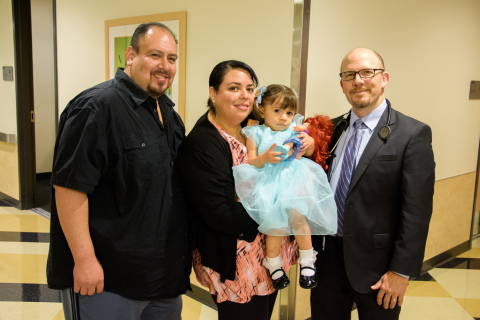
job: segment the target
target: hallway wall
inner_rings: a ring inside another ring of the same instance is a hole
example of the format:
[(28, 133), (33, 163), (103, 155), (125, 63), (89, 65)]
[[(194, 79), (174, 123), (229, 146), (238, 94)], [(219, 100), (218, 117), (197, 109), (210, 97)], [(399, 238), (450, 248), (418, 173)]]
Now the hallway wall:
[[(18, 153), (17, 148), (17, 143), (10, 143), (0, 142), (0, 192), (5, 194), (17, 200), (19, 199)], [(13, 134), (17, 135), (16, 104), (15, 74), (14, 81), (7, 81), (3, 80), (3, 72), (0, 81), (0, 108), (1, 112), (0, 121), (0, 132), (7, 134)], [(11, 0), (5, 1), (0, 1), (0, 43), (2, 44), (0, 52), (0, 66), (15, 66), (14, 55), (14, 49), (13, 28)]]
[(470, 80), (480, 80), (480, 38), (475, 34), (480, 28), (480, 0), (450, 1), (446, 0), (402, 1), (390, 1), (370, 0), (362, 1), (346, 0), (342, 1), (312, 1), (306, 108), (307, 115), (322, 113), (333, 117), (343, 114), (351, 108), (342, 92), (338, 75), (343, 57), (354, 47), (365, 47), (373, 49), (380, 53), (390, 74), (390, 82), (385, 90), (386, 96), (392, 103), (393, 108), (430, 125), (433, 131), (433, 146), (436, 164), (436, 182), (434, 200), (434, 209), (426, 251), (426, 260), (469, 240), (472, 213), (480, 127), (480, 100), (469, 100)]
[(53, 5), (52, 0), (31, 0), (32, 22), (32, 40), (33, 62), (34, 88), (35, 128), (36, 173), (47, 173), (51, 172), (55, 139), (55, 95), (54, 70), (54, 46), (53, 39), (54, 35), (53, 24)]
[(189, 0), (169, 1), (156, 1), (150, 0), (142, 1), (142, 5), (134, 5), (129, 1), (116, 1), (110, 0), (102, 1), (88, 0), (77, 2), (57, 0), (58, 44), (59, 110), (62, 111), (68, 102), (81, 91), (100, 82), (105, 80), (105, 51), (104, 22), (106, 20), (178, 11), (187, 11), (186, 76), (186, 127), (188, 132), (201, 115), (206, 112), (206, 103), (208, 96), (208, 78), (211, 71), (216, 64), (224, 60), (233, 59), (241, 60), (252, 66), (260, 80), (261, 84), (278, 83), (290, 85), (290, 74), (292, 43), (293, 9), (293, 0), (246, 0), (241, 2), (235, 1), (209, 0), (207, 6), (204, 1)]

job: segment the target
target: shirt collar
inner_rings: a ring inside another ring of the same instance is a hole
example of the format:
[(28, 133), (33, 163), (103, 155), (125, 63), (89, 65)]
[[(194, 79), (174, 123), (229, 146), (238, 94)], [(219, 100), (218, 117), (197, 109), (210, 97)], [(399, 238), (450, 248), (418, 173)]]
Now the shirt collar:
[[(137, 107), (140, 107), (143, 103), (149, 99), (156, 100), (146, 92), (135, 82), (125, 73), (123, 68), (118, 68), (115, 77), (120, 83), (122, 85), (126, 88), (130, 96), (131, 96)], [(164, 94), (158, 98), (159, 103), (163, 103), (173, 107), (176, 105), (168, 97), (168, 96)]]
[[(371, 132), (374, 130), (377, 125), (387, 106), (387, 103), (385, 99), (378, 107), (368, 114), (362, 118), (363, 122), (370, 131)], [(352, 109), (350, 119), (350, 126), (354, 127), (353, 126), (355, 122), (359, 118)]]

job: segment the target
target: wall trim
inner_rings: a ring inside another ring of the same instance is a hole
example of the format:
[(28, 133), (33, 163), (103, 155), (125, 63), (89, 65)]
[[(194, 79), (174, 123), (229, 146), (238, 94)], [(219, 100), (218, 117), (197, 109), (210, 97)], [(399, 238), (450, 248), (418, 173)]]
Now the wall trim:
[(42, 173), (36, 173), (36, 179), (39, 180), (47, 179), (51, 179), (51, 177), (52, 173), (50, 172), (44, 172)]
[(16, 207), (22, 210), (32, 208), (35, 194), (35, 138), (34, 115), (33, 86), (32, 32), (31, 27), (31, 5), (30, 1), (18, 1), (12, 0), (12, 9), (14, 33), (16, 102), (17, 114), (17, 135), (19, 182), (19, 202)]
[(434, 257), (423, 262), (421, 273), (422, 275), (426, 273), (430, 270), (444, 263), (449, 260), (450, 260), (467, 251), (471, 248), (471, 242), (472, 241), (468, 240)]
[(215, 310), (219, 310), (216, 304), (208, 290), (204, 289), (201, 288), (191, 283), (192, 291), (187, 291), (186, 294), (189, 297)]
[(0, 193), (0, 207), (4, 203), (9, 206), (17, 207), (18, 208), (20, 204), (19, 200), (15, 199), (12, 197), (8, 195), (1, 192)]
[(15, 134), (11, 134), (0, 132), (0, 141), (7, 143), (17, 143), (17, 135)]

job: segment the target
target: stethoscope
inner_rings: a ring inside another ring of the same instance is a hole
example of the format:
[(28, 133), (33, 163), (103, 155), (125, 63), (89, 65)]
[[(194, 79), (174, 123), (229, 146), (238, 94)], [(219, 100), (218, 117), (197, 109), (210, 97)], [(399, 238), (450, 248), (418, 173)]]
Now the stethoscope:
[[(341, 139), (341, 138), (349, 126), (349, 122), (346, 120), (350, 118), (351, 109), (350, 111), (344, 114), (342, 119), (337, 123), (335, 125), (333, 129), (334, 132), (342, 123), (344, 126), (343, 131), (335, 144), (332, 148), (329, 153), (329, 156), (332, 156), (333, 153), (336, 149), (338, 144)], [(387, 105), (388, 111), (387, 120), (386, 124), (381, 127), (378, 134), (380, 138), (385, 142), (390, 135), (391, 133), (390, 123), (391, 121), (391, 107), (389, 103)]]

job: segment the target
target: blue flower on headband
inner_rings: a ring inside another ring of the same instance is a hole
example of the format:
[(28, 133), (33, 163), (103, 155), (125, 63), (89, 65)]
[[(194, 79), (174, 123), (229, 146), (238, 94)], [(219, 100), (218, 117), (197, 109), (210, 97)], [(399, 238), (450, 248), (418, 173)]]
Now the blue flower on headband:
[(255, 94), (256, 98), (257, 104), (261, 104), (262, 100), (262, 98), (266, 90), (266, 88), (267, 87), (263, 86), (257, 90)]
[(296, 91), (294, 90), (296, 89), (292, 89), (293, 92), (297, 98), (298, 100), (298, 95)]

